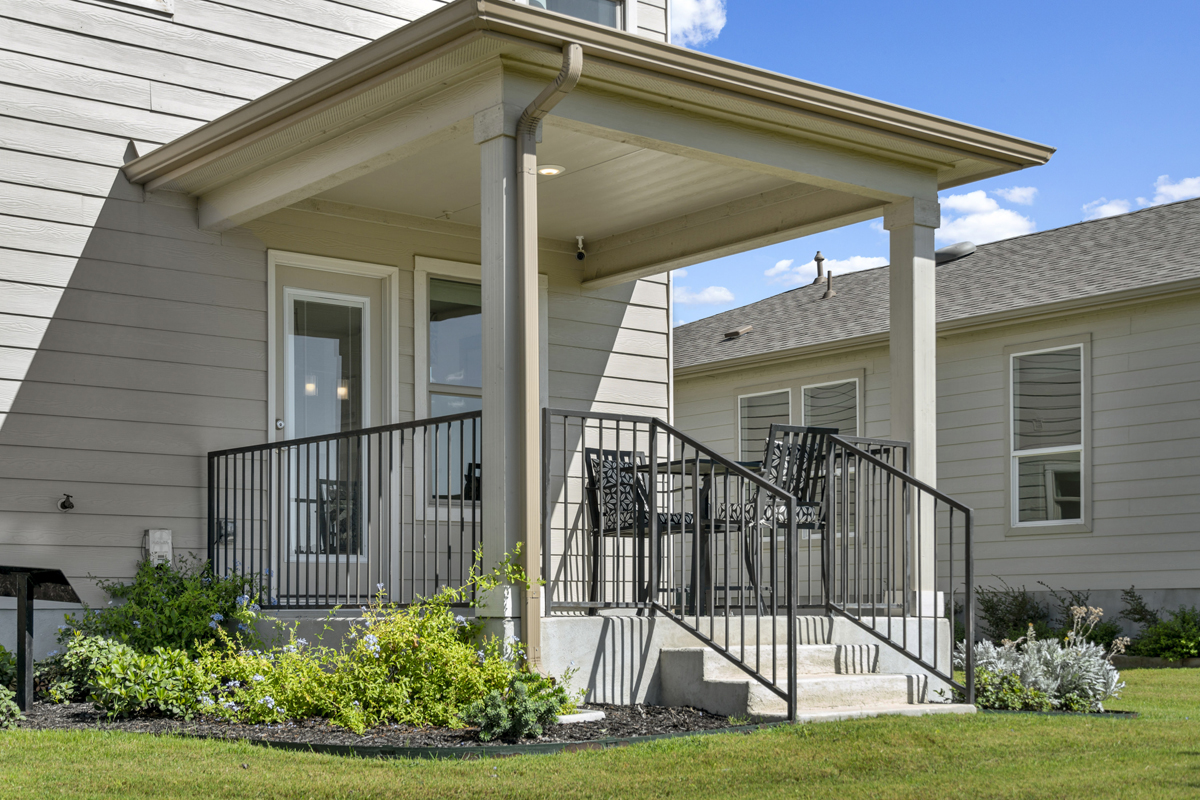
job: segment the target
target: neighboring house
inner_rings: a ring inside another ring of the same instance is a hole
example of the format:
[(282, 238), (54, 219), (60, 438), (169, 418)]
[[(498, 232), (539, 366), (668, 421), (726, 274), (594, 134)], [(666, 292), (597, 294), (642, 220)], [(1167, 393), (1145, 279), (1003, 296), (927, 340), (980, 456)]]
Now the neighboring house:
[[(937, 266), (938, 487), (977, 510), (975, 568), (978, 586), (1023, 585), (1049, 600), (1044, 586), (1086, 591), (1111, 619), (1121, 611), (1119, 590), (1135, 585), (1154, 605), (1200, 604), (1200, 200), (1190, 200), (979, 246), (973, 254)], [(758, 458), (762, 428), (774, 421), (833, 426), (851, 435), (889, 437), (888, 267), (835, 276), (835, 296), (825, 299), (825, 284), (805, 286), (675, 329), (676, 425), (735, 458)], [(722, 335), (743, 325), (754, 329), (732, 340)]]
[[(127, 578), (145, 551), (208, 554), (219, 571), (236, 568), (264, 575), (264, 600), (296, 616), (340, 604), (356, 607), (379, 587), (399, 603), (462, 579), (477, 545), (489, 569), (522, 544), (526, 569), (551, 583), (487, 598), (487, 624), (528, 642), (532, 656), (556, 670), (590, 652), (590, 682), (609, 698), (654, 697), (652, 620), (607, 614), (646, 605), (647, 583), (600, 585), (609, 564), (622, 576), (633, 551), (598, 561), (586, 549), (603, 538), (585, 507), (584, 451), (633, 446), (598, 432), (611, 413), (631, 415), (645, 431), (672, 415), (669, 270), (726, 254), (882, 216), (892, 234), (893, 262), (907, 265), (894, 299), (920, 296), (931, 277), (938, 190), (1046, 163), (1052, 148), (669, 45), (666, 0), (458, 0), (447, 4), (425, 0), (0, 0), (0, 541), (0, 564), (61, 568), (88, 602), (101, 600), (92, 578)], [(932, 360), (918, 358), (892, 389), (902, 408), (917, 409), (933, 385)], [(915, 302), (897, 339), (912, 353), (930, 352), (932, 311)], [(914, 412), (905, 417), (916, 477), (932, 462), (933, 427)], [(666, 585), (671, 603), (695, 603), (695, 586)], [(541, 469), (553, 449), (566, 463), (543, 487)], [(584, 431), (565, 443), (554, 433), (582, 420)]]

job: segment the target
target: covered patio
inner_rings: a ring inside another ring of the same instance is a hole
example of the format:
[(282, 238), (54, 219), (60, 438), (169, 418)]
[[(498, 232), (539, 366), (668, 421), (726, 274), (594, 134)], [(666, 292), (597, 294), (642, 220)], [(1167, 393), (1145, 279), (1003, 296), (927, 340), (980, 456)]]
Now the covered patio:
[[(504, 0), (458, 0), (159, 149), (125, 167), (126, 177), (150, 190), (185, 192), (198, 200), (200, 229), (237, 235), (299, 210), (325, 215), (354, 237), (355, 224), (385, 224), (478, 248), (478, 266), (421, 256), (409, 282), (405, 270), (372, 270), (337, 253), (307, 256), (303, 242), (273, 246), (268, 292), (271, 336), (290, 332), (286, 269), (318, 269), (383, 281), (371, 412), (342, 420), (340, 429), (299, 437), (283, 407), (294, 408), (293, 386), (277, 376), (290, 351), (272, 349), (266, 440), (209, 460), (209, 555), (247, 546), (252, 530), (275, 541), (245, 568), (283, 570), (307, 582), (280, 592), (287, 605), (317, 607), (460, 577), (475, 545), (489, 570), (520, 545), (528, 574), (552, 581), (561, 564), (543, 552), (543, 533), (563, 504), (583, 501), (562, 492), (572, 476), (583, 480), (585, 435), (556, 439), (548, 408), (562, 421), (571, 413), (635, 415), (625, 434), (614, 433), (617, 452), (630, 447), (620, 437), (677, 436), (652, 425), (670, 422), (669, 270), (881, 216), (891, 236), (891, 439), (907, 444), (907, 475), (935, 488), (934, 232), (939, 225), (938, 190), (1042, 164), (1048, 147), (667, 45)], [(433, 374), (426, 325), (433, 302), (430, 280), (464, 280), (479, 285), (479, 386), (449, 390)], [(496, 631), (525, 641), (536, 663), (546, 646), (542, 622), (552, 612), (538, 583), (524, 593), (505, 587), (484, 606)], [(296, 496), (316, 510), (303, 523), (323, 544), (306, 546), (316, 560), (297, 567)], [(544, 482), (555, 447), (580, 452), (564, 461), (558, 483)], [(417, 561), (417, 529), (434, 530), (433, 555)], [(574, 319), (589, 356), (565, 346)], [(933, 575), (933, 544), (911, 553)], [(466, 402), (447, 416), (441, 398), (454, 396)], [(330, 283), (329, 297), (358, 294)], [(699, 459), (703, 443), (679, 444)]]

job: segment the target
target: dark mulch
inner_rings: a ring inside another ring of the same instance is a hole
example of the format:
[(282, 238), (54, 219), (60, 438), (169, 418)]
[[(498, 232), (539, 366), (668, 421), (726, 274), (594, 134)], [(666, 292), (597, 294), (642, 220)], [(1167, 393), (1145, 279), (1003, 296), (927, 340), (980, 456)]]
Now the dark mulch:
[[(476, 747), (487, 744), (479, 741), (476, 729), (418, 728), (406, 725), (387, 725), (370, 730), (361, 736), (319, 718), (274, 725), (250, 725), (210, 719), (188, 721), (155, 717), (143, 717), (109, 722), (88, 703), (60, 704), (36, 703), (21, 728), (51, 730), (87, 729), (159, 734), (177, 733), (223, 739), (269, 741), (303, 744), (407, 747)], [(522, 744), (546, 744), (705, 731), (734, 727), (729, 718), (690, 708), (670, 708), (654, 706), (620, 706), (592, 705), (585, 710), (603, 710), (607, 716), (603, 721), (554, 725), (541, 738), (524, 740)]]

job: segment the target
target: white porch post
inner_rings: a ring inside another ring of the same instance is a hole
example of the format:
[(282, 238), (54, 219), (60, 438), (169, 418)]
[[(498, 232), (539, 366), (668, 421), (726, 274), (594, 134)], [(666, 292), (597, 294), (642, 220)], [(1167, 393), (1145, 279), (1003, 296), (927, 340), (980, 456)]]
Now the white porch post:
[[(909, 470), (915, 478), (936, 487), (937, 474), (935, 230), (940, 226), (940, 207), (936, 199), (913, 198), (888, 206), (883, 223), (890, 234), (890, 332), (891, 438), (911, 442)], [(922, 533), (918, 546), (914, 546), (911, 585), (916, 594), (918, 614), (935, 614), (936, 551), (933, 506), (930, 502), (921, 507)]]
[[(523, 418), (519, 362), (522, 330), (518, 279), (517, 164), (516, 120), (521, 110), (498, 105), (475, 115), (475, 142), (480, 146), (482, 322), (483, 348), (482, 497), (481, 536), (484, 572), (492, 570), (522, 540), (523, 479), (511, 460), (519, 455)], [(519, 638), (518, 596), (513, 587), (501, 586), (492, 596), (481, 598), (484, 605), (480, 612), (488, 634)]]

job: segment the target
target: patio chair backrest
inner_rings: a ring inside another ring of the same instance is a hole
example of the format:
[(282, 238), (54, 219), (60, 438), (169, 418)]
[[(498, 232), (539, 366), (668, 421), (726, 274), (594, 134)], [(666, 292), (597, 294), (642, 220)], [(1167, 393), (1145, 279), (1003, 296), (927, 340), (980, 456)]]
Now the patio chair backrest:
[(837, 429), (772, 424), (767, 438), (761, 470), (764, 478), (780, 488), (784, 489), (803, 503), (819, 503), (823, 501), (825, 488), (825, 465), (829, 444), (829, 437), (838, 433)]
[(608, 535), (633, 535), (643, 523), (643, 511), (646, 501), (646, 490), (642, 475), (636, 471), (635, 467), (646, 462), (646, 454), (636, 451), (585, 448), (585, 462), (587, 474), (587, 500), (593, 531)]

